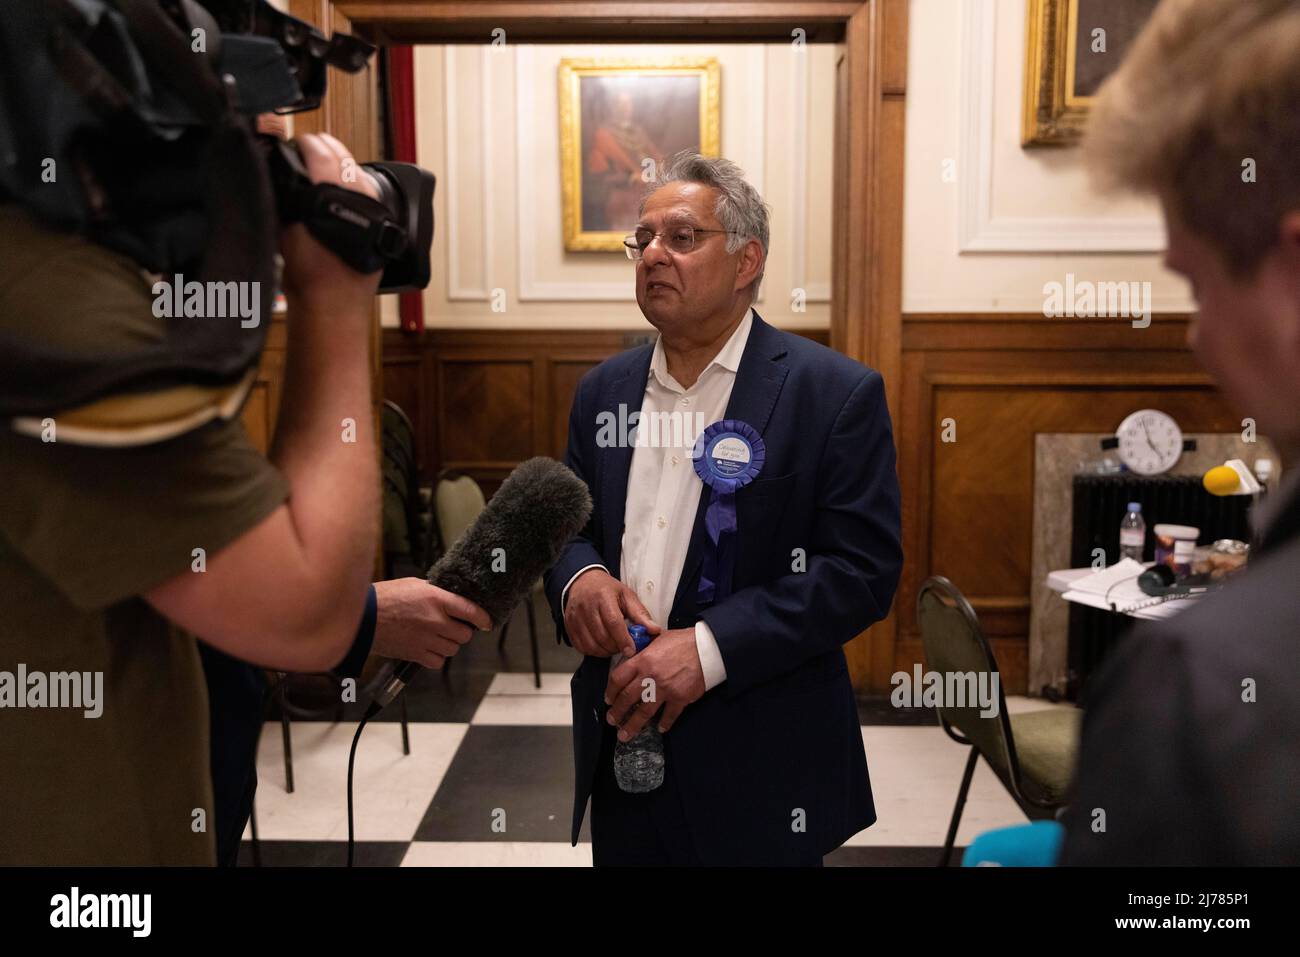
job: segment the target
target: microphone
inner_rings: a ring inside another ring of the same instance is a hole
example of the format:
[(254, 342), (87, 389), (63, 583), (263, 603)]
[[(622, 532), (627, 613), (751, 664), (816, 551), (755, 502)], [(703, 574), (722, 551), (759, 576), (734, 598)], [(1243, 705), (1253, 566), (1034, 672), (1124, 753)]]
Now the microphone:
[(1241, 459), (1233, 459), (1220, 466), (1215, 467), (1206, 472), (1203, 478), (1203, 485), (1207, 491), (1216, 496), (1247, 495), (1257, 494), (1261, 489), (1260, 483)]
[[(592, 500), (586, 484), (565, 465), (548, 457), (533, 457), (515, 468), (475, 521), (428, 572), (428, 582), (480, 605), (496, 626), (502, 622), (531, 589), (533, 584), (558, 558), (565, 545), (585, 527), (593, 509)], [(393, 701), (422, 666), (411, 662), (390, 662), (380, 677), (377, 691), (366, 717), (372, 716)]]

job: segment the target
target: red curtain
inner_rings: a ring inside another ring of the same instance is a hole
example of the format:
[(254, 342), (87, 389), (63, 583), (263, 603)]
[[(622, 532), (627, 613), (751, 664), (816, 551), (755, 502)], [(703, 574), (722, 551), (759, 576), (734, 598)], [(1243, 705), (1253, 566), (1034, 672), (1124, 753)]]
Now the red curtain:
[[(413, 48), (409, 46), (392, 46), (387, 49), (388, 74), (387, 79), (387, 114), (393, 153), (391, 160), (416, 163), (416, 138)], [(415, 334), (424, 330), (422, 292), (416, 291), (400, 295), (400, 318), (402, 329)]]

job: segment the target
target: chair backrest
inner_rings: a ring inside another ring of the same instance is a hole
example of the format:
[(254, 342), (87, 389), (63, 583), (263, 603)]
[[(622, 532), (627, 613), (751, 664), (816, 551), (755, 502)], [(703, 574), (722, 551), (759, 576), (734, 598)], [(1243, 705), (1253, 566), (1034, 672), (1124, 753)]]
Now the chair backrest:
[(390, 400), (385, 400), (381, 414), (383, 459), (382, 472), (384, 490), (383, 513), (384, 549), (387, 563), (391, 565), (395, 555), (403, 556), (420, 569), (429, 563), (425, 553), (424, 513), (419, 490), (418, 462), (416, 458), (414, 430), (409, 418), (400, 407)]
[(413, 425), (409, 417), (400, 406), (391, 400), (385, 399), (381, 411), (381, 424), (385, 454), (390, 455), (404, 470), (416, 468), (415, 434)]
[(443, 553), (465, 532), (483, 510), (486, 504), (482, 490), (472, 477), (463, 474), (445, 473), (437, 479), (434, 494), (434, 514)]
[(992, 675), (997, 675), (997, 715), (982, 716), (980, 706), (967, 698), (969, 706), (957, 708), (947, 701), (939, 709), (939, 717), (946, 730), (955, 729), (976, 746), (995, 768), (1007, 772), (1013, 781), (1018, 781), (1019, 773), (1001, 679), (995, 659), (972, 607), (959, 589), (943, 576), (934, 576), (925, 581), (918, 592), (916, 608), (917, 620), (927, 661), (927, 669), (939, 673), (947, 681), (948, 676), (974, 674), (977, 682), (981, 674), (991, 688)]

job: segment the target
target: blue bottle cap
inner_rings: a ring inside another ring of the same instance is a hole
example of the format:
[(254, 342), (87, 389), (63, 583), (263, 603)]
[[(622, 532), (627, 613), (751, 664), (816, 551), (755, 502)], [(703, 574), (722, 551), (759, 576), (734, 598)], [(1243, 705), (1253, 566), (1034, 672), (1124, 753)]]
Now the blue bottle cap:
[(651, 639), (645, 626), (638, 624), (628, 624), (628, 632), (634, 643), (637, 652), (643, 650), (645, 646), (649, 644)]
[(1141, 503), (1137, 502), (1129, 502), (1128, 505), (1128, 510), (1133, 511), (1140, 512), (1142, 508)]

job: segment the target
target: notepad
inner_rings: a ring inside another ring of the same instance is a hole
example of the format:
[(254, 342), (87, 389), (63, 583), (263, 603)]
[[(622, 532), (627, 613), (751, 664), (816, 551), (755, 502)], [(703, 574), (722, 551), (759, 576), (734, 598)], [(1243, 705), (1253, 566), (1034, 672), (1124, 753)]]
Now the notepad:
[(1126, 558), (1109, 568), (1073, 581), (1070, 588), (1061, 596), (1067, 600), (1104, 610), (1110, 610), (1140, 618), (1159, 619), (1170, 617), (1187, 607), (1198, 597), (1171, 599), (1148, 595), (1141, 590), (1137, 580), (1147, 566), (1132, 559)]

